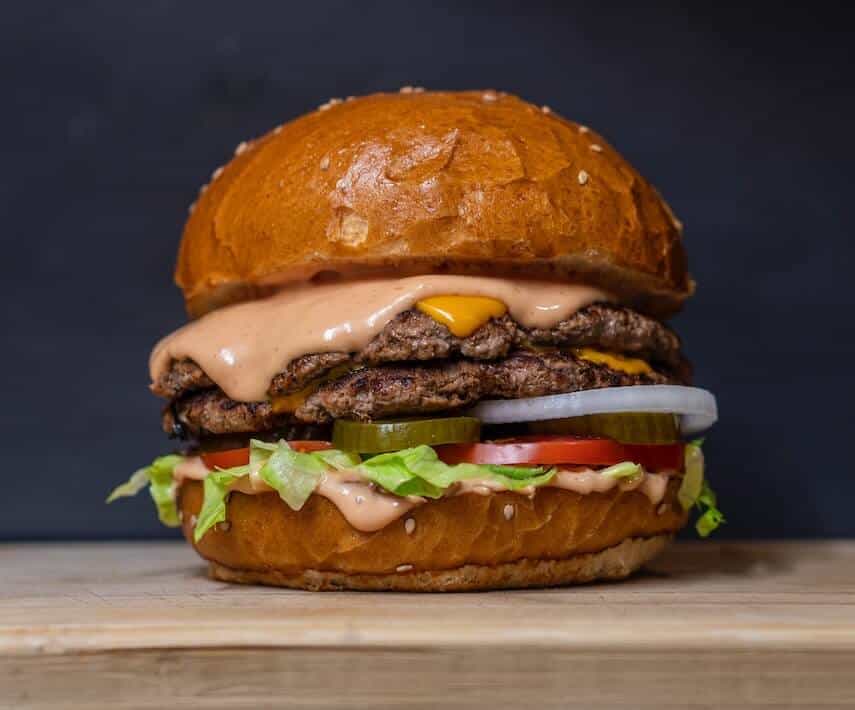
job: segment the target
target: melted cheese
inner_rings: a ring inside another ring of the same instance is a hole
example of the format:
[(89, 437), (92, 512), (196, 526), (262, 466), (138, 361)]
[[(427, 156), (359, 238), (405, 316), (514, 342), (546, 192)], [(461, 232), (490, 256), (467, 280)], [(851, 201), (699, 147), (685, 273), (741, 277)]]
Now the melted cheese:
[(582, 347), (573, 349), (574, 354), (580, 358), (597, 364), (601, 364), (613, 370), (624, 372), (630, 374), (652, 374), (653, 370), (649, 364), (643, 360), (637, 358), (633, 358), (614, 353), (608, 353), (586, 347)]
[(503, 302), (493, 298), (476, 296), (437, 296), (417, 301), (416, 306), (419, 310), (447, 327), (451, 333), (458, 337), (464, 338), (469, 336), (492, 318), (504, 315), (507, 311), (507, 307)]
[(289, 286), (270, 296), (218, 309), (187, 325), (160, 341), (151, 354), (149, 365), (153, 382), (162, 377), (176, 360), (191, 359), (233, 400), (247, 402), (265, 401), (271, 381), (293, 360), (308, 353), (359, 352), (396, 317), (419, 302), (439, 296), (477, 297), (493, 299), (492, 312), (503, 313), (506, 308), (515, 321), (527, 328), (550, 328), (591, 303), (614, 300), (609, 294), (582, 284), (469, 276), (431, 274), (400, 279), (380, 278)]
[(271, 402), (273, 411), (278, 414), (295, 412), (299, 407), (303, 405), (307, 398), (319, 388), (320, 383), (313, 383), (299, 391), (283, 395), (273, 397)]
[(338, 378), (350, 372), (361, 368), (347, 365), (341, 365), (331, 369), (326, 375), (315, 380), (302, 389), (292, 393), (273, 397), (271, 401), (274, 413), (292, 413), (302, 406), (308, 397), (315, 392), (324, 384), (330, 381)]

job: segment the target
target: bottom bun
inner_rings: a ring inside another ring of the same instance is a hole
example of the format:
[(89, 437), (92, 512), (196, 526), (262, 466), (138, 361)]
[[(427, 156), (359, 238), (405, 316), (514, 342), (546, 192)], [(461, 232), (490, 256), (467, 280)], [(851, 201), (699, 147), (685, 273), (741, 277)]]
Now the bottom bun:
[[(233, 491), (228, 500), (225, 523), (218, 524), (193, 546), (211, 565), (211, 576), (225, 581), (266, 584), (309, 589), (341, 589), (443, 591), (556, 585), (625, 577), (660, 551), (667, 540), (685, 524), (688, 517), (676, 500), (680, 479), (671, 479), (661, 502), (654, 504), (638, 490), (582, 495), (554, 487), (539, 488), (531, 497), (506, 491), (483, 495), (471, 493), (429, 501), (375, 532), (361, 532), (349, 524), (334, 504), (319, 495), (312, 495), (300, 511), (291, 510), (275, 493), (249, 495)], [(202, 482), (188, 481), (180, 488), (179, 503), (185, 537), (192, 542), (194, 522), (203, 502)]]
[(535, 560), (527, 559), (490, 566), (469, 564), (455, 569), (387, 574), (351, 574), (308, 570), (293, 575), (274, 570), (266, 571), (236, 570), (211, 561), (209, 568), (211, 578), (232, 583), (269, 585), (314, 591), (354, 590), (363, 591), (444, 592), (560, 586), (626, 578), (660, 553), (670, 540), (672, 536), (662, 535), (644, 539), (628, 539), (615, 546), (597, 553), (591, 553), (558, 560)]

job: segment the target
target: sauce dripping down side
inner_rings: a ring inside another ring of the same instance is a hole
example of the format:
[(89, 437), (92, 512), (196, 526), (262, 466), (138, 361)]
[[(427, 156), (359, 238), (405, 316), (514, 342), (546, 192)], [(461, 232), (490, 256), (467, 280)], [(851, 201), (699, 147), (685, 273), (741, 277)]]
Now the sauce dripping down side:
[[(315, 491), (335, 505), (351, 526), (363, 532), (375, 532), (426, 502), (424, 498), (414, 496), (401, 497), (383, 493), (367, 482), (356, 472), (331, 472), (323, 477)], [(559, 471), (545, 487), (556, 487), (583, 495), (608, 492), (616, 488), (625, 491), (637, 490), (648, 498), (653, 506), (664, 499), (669, 477), (676, 473), (646, 473), (628, 482), (604, 476), (591, 469), (570, 471)], [(210, 471), (199, 457), (191, 457), (179, 463), (174, 470), (174, 478), (178, 488), (184, 480), (203, 480)], [(484, 495), (507, 490), (495, 481), (473, 479), (460, 482), (451, 495), (479, 494)], [(245, 476), (231, 485), (231, 489), (248, 495), (274, 491), (259, 478)], [(523, 495), (534, 496), (537, 488), (526, 488), (514, 492)]]
[(232, 399), (239, 401), (264, 401), (271, 380), (292, 360), (306, 354), (338, 351), (354, 352), (362, 349), (395, 317), (421, 300), (438, 296), (483, 296), (501, 301), (515, 320), (527, 327), (549, 328), (593, 302), (612, 300), (606, 292), (580, 284), (449, 275), (428, 275), (397, 279), (380, 279), (289, 287), (270, 297), (217, 310), (183, 327), (161, 340), (154, 348), (149, 363), (152, 380), (156, 380), (167, 371), (173, 360), (192, 359)]

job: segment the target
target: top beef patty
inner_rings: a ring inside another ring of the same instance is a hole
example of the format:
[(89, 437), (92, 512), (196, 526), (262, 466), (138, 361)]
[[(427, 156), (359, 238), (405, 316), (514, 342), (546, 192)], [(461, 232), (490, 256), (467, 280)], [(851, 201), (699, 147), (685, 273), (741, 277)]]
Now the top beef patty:
[[(342, 417), (368, 419), (451, 410), (473, 404), (480, 399), (498, 397), (515, 398), (620, 385), (688, 382), (691, 374), (676, 335), (661, 323), (624, 307), (595, 303), (550, 329), (525, 329), (508, 316), (491, 320), (467, 338), (457, 338), (445, 327), (415, 309), (400, 314), (359, 353), (310, 353), (292, 361), (273, 380), (268, 391), (272, 398), (299, 391), (311, 385), (317, 390), (293, 413), (276, 412), (270, 402), (243, 403), (228, 399), (196, 364), (188, 360), (178, 361), (151, 387), (157, 394), (174, 400), (164, 413), (164, 430), (180, 436), (200, 436), (280, 430), (295, 422), (320, 423)], [(628, 375), (582, 360), (554, 347), (589, 346), (643, 358), (654, 366), (653, 374)], [(331, 372), (342, 366), (359, 369), (330, 377)]]
[[(680, 350), (680, 342), (676, 334), (660, 322), (627, 308), (599, 302), (586, 307), (550, 329), (526, 329), (507, 315), (493, 319), (466, 338), (455, 337), (446, 327), (414, 308), (398, 315), (361, 351), (355, 353), (335, 352), (307, 354), (292, 361), (272, 380), (268, 393), (271, 397), (299, 391), (337, 367), (345, 365), (375, 366), (382, 363), (439, 360), (461, 357), (476, 360), (493, 360), (507, 356), (514, 349), (548, 346), (589, 346), (645, 359), (658, 368), (686, 380), (689, 376), (688, 365)], [(191, 360), (173, 361), (171, 368), (152, 385), (152, 391), (161, 397), (173, 399), (193, 390), (209, 389), (217, 385)]]

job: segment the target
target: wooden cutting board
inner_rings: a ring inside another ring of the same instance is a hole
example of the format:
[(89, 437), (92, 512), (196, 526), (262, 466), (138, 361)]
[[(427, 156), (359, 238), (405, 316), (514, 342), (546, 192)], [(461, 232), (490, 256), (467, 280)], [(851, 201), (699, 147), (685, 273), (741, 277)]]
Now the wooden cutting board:
[(740, 544), (686, 543), (676, 546), (644, 574), (626, 582), (555, 590), (434, 595), (355, 593), (311, 593), (228, 585), (207, 580), (204, 567), (189, 549), (179, 543), (0, 545), (0, 707), (125, 708), (390, 707), (581, 707), (586, 708), (855, 707), (855, 542)]

